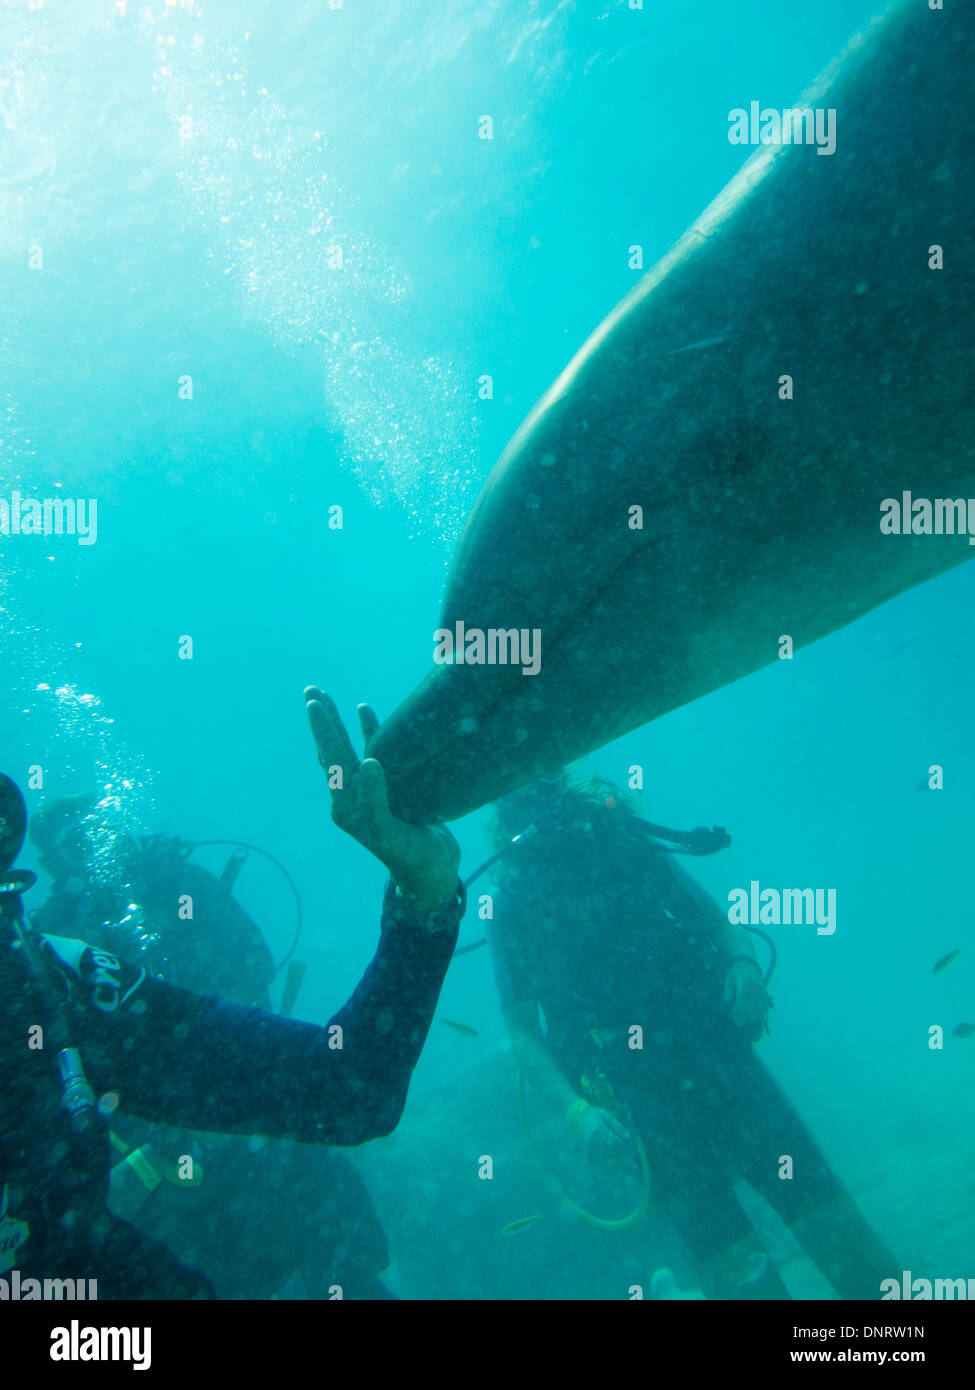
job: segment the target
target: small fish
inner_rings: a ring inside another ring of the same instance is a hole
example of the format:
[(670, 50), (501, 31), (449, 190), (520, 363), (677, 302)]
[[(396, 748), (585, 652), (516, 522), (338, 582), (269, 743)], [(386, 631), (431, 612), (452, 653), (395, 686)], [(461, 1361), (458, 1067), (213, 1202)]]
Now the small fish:
[(527, 1217), (514, 1220), (510, 1222), (502, 1228), (501, 1234), (508, 1235), (520, 1232), (531, 1227), (540, 1221), (544, 1219), (544, 1214), (535, 1214)]
[(475, 1038), (479, 1037), (478, 1031), (466, 1023), (445, 1019), (441, 1019), (441, 1023), (464, 1036)]
[(755, 1251), (748, 1256), (744, 1275), (737, 1285), (739, 1289), (751, 1289), (755, 1287), (765, 1278), (770, 1266), (769, 1256), (764, 1252)]
[(938, 960), (933, 967), (932, 973), (937, 973), (947, 967), (960, 953), (961, 947), (950, 952)]
[(975, 1034), (975, 1024), (968, 1022), (957, 1025), (953, 1030), (953, 1035), (961, 1039), (969, 1038)]

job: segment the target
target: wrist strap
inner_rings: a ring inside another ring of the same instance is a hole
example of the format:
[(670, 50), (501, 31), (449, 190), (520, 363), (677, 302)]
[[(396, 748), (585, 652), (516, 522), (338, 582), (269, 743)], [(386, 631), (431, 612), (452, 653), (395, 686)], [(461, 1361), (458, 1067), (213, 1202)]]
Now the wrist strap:
[(404, 910), (418, 918), (424, 931), (429, 934), (436, 934), (456, 926), (466, 906), (466, 891), (463, 883), (459, 878), (453, 896), (444, 906), (429, 913), (418, 911), (415, 905), (416, 895), (406, 893), (391, 879), (394, 899)]

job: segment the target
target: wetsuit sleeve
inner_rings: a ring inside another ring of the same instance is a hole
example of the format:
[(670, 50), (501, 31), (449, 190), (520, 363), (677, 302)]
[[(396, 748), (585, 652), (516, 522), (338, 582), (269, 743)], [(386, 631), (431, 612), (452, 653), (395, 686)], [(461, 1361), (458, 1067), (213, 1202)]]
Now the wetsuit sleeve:
[(538, 977), (535, 959), (534, 930), (537, 923), (529, 901), (521, 895), (510, 892), (502, 892), (497, 895), (495, 916), (487, 923), (487, 934), (494, 972), (499, 1003), (502, 1010), (519, 1003), (535, 1001)]
[(324, 1028), (189, 993), (160, 981), (104, 952), (87, 950), (80, 962), (79, 1006), (75, 1010), (76, 1040), (96, 1094), (115, 1092), (120, 1110), (143, 1118), (198, 1130), (248, 1132), (339, 1145), (355, 1145), (392, 1131), (401, 1116), (412, 1071), (420, 1055), (454, 947), (463, 906), (462, 889), (456, 901), (429, 922), (397, 900), (390, 884), (385, 897), (380, 946), (353, 995)]

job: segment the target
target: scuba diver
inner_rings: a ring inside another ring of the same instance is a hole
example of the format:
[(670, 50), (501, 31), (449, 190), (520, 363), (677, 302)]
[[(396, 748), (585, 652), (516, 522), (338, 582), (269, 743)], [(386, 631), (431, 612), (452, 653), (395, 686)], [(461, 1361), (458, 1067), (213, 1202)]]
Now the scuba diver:
[[(262, 1299), (289, 1295), (316, 1298), (392, 1298), (378, 1274), (389, 1263), (385, 1234), (363, 1181), (347, 1157), (334, 1150), (250, 1137), (204, 1135), (113, 1115), (110, 1138), (117, 1159), (111, 1172), (109, 1208), (173, 1250), (184, 1262), (205, 1271), (220, 1298)], [(269, 987), (276, 970), (259, 928), (232, 894), (244, 857), (233, 855), (219, 878), (186, 860), (194, 845), (161, 836), (113, 839), (105, 882), (94, 878), (89, 826), (97, 816), (96, 797), (77, 796), (48, 803), (30, 822), (29, 836), (54, 884), (48, 901), (29, 916), (32, 927), (44, 934), (83, 938), (90, 946), (118, 955), (187, 991), (270, 1010)], [(192, 917), (175, 911), (188, 895), (192, 901)]]
[(196, 1134), (161, 1125), (149, 1126), (126, 1117), (112, 1124), (111, 1143), (118, 1159), (111, 1171), (109, 1208), (175, 1253), (185, 1264), (204, 1270), (219, 1299), (387, 1300), (394, 1297), (379, 1277), (390, 1261), (385, 1233), (362, 1177), (344, 1153), (326, 1147), (253, 1137)]
[[(187, 991), (82, 940), (43, 935), (25, 920), (22, 897), (36, 881), (34, 873), (14, 868), (24, 842), (27, 816), (22, 794), (10, 777), (0, 776), (0, 1171), (0, 1273), (15, 1269), (24, 1278), (96, 1280), (98, 1298), (208, 1298), (215, 1292), (208, 1278), (108, 1208), (110, 1149), (108, 1116), (118, 1113), (187, 1130), (285, 1137), (305, 1143), (353, 1146), (391, 1132), (398, 1122), (454, 947), (465, 898), (457, 876), (459, 848), (447, 829), (400, 823), (389, 812), (384, 773), (375, 760), (360, 762), (330, 698), (312, 686), (304, 694), (320, 765), (343, 768), (342, 787), (332, 786), (332, 819), (384, 863), (391, 876), (384, 897), (380, 941), (372, 961), (348, 1002), (322, 1028)], [(379, 724), (372, 710), (359, 706), (360, 723), (367, 742)]]
[[(109, 1208), (172, 1250), (185, 1263), (205, 1271), (220, 1299), (311, 1298), (392, 1299), (378, 1274), (390, 1263), (385, 1233), (361, 1176), (345, 1154), (333, 1149), (248, 1136), (201, 1134), (113, 1115), (110, 1139), (117, 1158), (111, 1172)], [(145, 965), (151, 974), (196, 994), (218, 993), (231, 1002), (252, 1006), (266, 999), (272, 960), (256, 927), (229, 893), (228, 876), (206, 876), (211, 890), (220, 889), (209, 916), (197, 919), (191, 941), (171, 909), (188, 884), (176, 878), (167, 886), (160, 881), (158, 896), (170, 909), (164, 918), (149, 909), (153, 899), (133, 872), (130, 893), (147, 907), (131, 962)], [(89, 943), (123, 956), (134, 947), (125, 922), (143, 915), (129, 911), (121, 926), (89, 934)], [(149, 855), (147, 867), (157, 868), (156, 855)], [(227, 866), (235, 870), (242, 861), (232, 857)], [(241, 920), (253, 930), (243, 934)]]
[[(665, 832), (638, 817), (611, 783), (571, 784), (564, 771), (507, 796), (496, 804), (495, 833), (499, 848), (498, 887), (488, 938), (504, 1017), (521, 1070), (537, 1095), (562, 1117), (569, 1149), (582, 1157), (611, 1159), (631, 1137), (647, 1169), (652, 1194), (693, 1257), (705, 1297), (721, 1299), (787, 1299), (791, 1297), (734, 1192), (734, 1182), (743, 1179), (770, 1204), (842, 1299), (879, 1299), (881, 1280), (902, 1267), (869, 1226), (752, 1046), (764, 1034), (770, 1003), (751, 935), (731, 925), (715, 901), (676, 864), (663, 839), (684, 840), (687, 853), (708, 853), (731, 842), (723, 831)], [(792, 1159), (792, 1178), (779, 1177), (785, 1155)]]
[[(60, 798), (42, 807), (30, 821), (29, 836), (53, 885), (44, 905), (30, 913), (31, 924), (39, 933), (81, 939), (145, 964), (151, 956), (150, 974), (195, 991), (270, 1010), (269, 987), (276, 973), (272, 958), (258, 926), (232, 895), (233, 884), (243, 859), (231, 857), (220, 879), (187, 859), (194, 845), (159, 835), (137, 839), (124, 835), (114, 837), (99, 876), (100, 856), (93, 856), (90, 829), (99, 816), (95, 795)], [(248, 981), (249, 993), (241, 998), (239, 990), (242, 979)], [(214, 951), (214, 940), (221, 939), (225, 950)], [(189, 898), (192, 912), (178, 910)]]

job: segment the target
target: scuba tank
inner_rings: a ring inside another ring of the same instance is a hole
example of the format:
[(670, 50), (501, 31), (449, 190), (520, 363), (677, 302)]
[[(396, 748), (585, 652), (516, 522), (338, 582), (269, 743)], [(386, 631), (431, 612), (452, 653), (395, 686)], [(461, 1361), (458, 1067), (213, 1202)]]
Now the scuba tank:
[(298, 945), (303, 929), (303, 908), (301, 896), (293, 877), (281, 862), (274, 855), (255, 844), (232, 839), (218, 839), (199, 841), (185, 841), (177, 837), (152, 836), (142, 843), (142, 848), (154, 850), (161, 853), (172, 852), (186, 862), (198, 849), (212, 847), (230, 847), (233, 851), (226, 862), (218, 879), (221, 887), (230, 898), (249, 853), (255, 853), (263, 857), (275, 867), (288, 884), (294, 902), (295, 912), (295, 927), (291, 945), (274, 969), (275, 978), (291, 959)]
[[(134, 960), (139, 958), (153, 976), (172, 979), (191, 991), (223, 993), (236, 998), (230, 974), (248, 973), (254, 987), (251, 997), (237, 1000), (271, 1010), (269, 988), (287, 964), (284, 1004), (290, 1012), (302, 982), (305, 965), (292, 959), (303, 931), (302, 899), (292, 876), (280, 861), (258, 845), (230, 839), (195, 841), (158, 834), (134, 839), (123, 863), (125, 883), (116, 883), (114, 912), (97, 927), (89, 926), (99, 940), (111, 939), (114, 949)], [(290, 947), (277, 963), (273, 961), (261, 931), (234, 897), (236, 882), (251, 852), (268, 860), (287, 882), (294, 901), (294, 932)], [(203, 934), (187, 928), (193, 914), (167, 921), (160, 904), (178, 882), (183, 868), (197, 850), (224, 845), (233, 849), (219, 874), (206, 870), (208, 903), (220, 914), (219, 895), (226, 901), (227, 910), (241, 915), (236, 927), (245, 929), (244, 938), (235, 937), (230, 919), (220, 942), (209, 943)], [(208, 960), (216, 973), (213, 982), (204, 983)], [(218, 892), (217, 900), (211, 900), (211, 887)], [(128, 901), (126, 894), (141, 901)]]
[[(696, 827), (689, 831), (674, 830), (633, 815), (627, 823), (648, 839), (653, 841), (663, 853), (686, 854), (697, 857), (714, 854), (730, 846), (732, 838), (724, 827)], [(480, 864), (463, 882), (467, 889), (497, 862), (511, 854), (542, 830), (548, 832), (557, 832), (565, 823), (557, 811), (549, 818), (541, 819), (539, 824), (530, 824), (501, 848)], [(767, 986), (777, 965), (777, 949), (771, 937), (757, 928), (745, 926), (745, 930), (759, 937), (767, 944), (770, 954), (770, 963), (764, 974), (764, 982)], [(487, 937), (483, 937), (457, 948), (454, 953), (455, 958), (469, 954), (487, 945)], [(612, 808), (615, 804), (612, 798), (607, 798), (607, 804)]]

